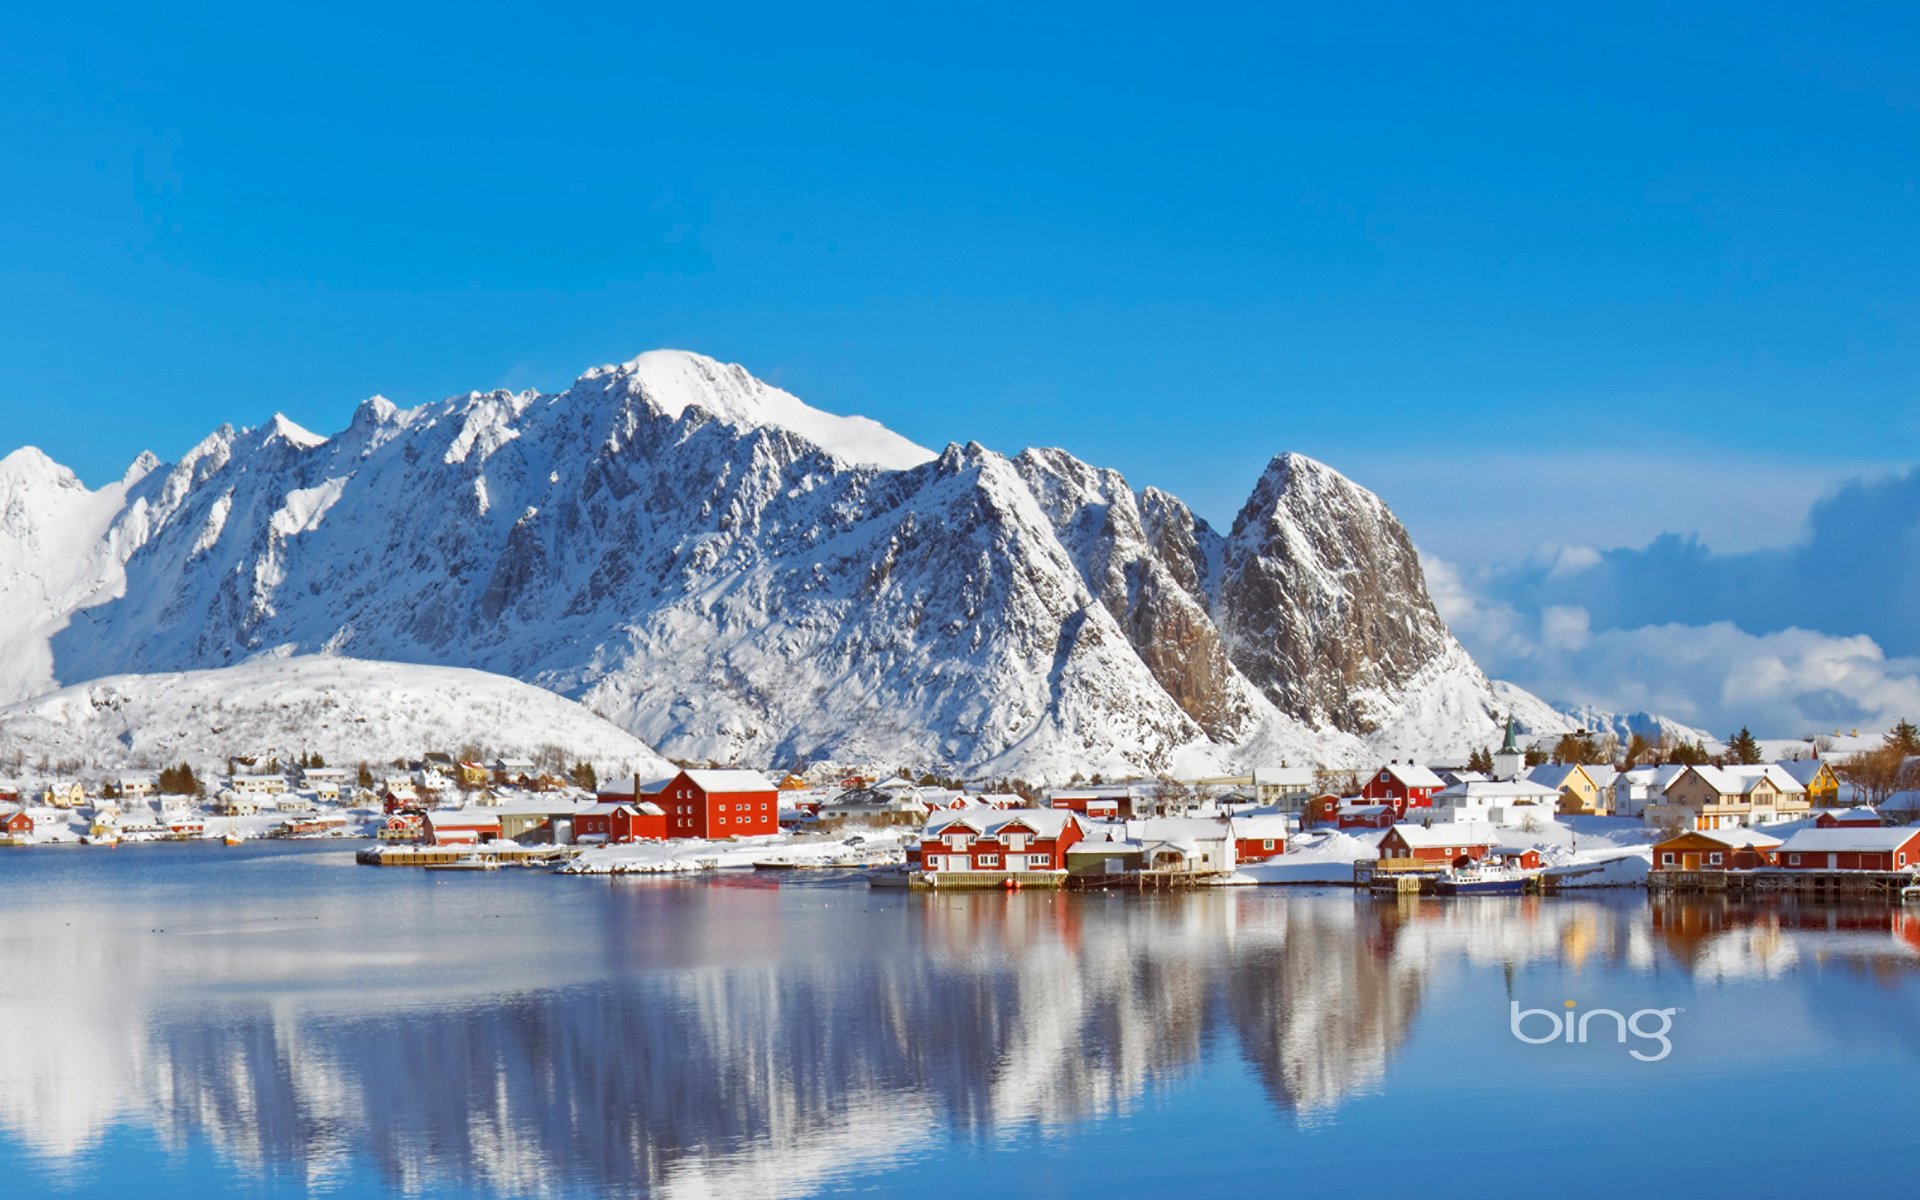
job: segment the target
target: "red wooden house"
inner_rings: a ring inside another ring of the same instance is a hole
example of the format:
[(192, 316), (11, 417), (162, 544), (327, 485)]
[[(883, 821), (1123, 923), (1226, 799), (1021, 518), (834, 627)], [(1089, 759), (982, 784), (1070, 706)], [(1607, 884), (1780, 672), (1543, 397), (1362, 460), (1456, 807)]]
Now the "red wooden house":
[(28, 836), (34, 834), (35, 824), (31, 815), (23, 809), (6, 815), (4, 821), (0, 821), (0, 831), (9, 836)]
[(1844, 827), (1803, 829), (1794, 833), (1775, 854), (1776, 864), (1787, 869), (1818, 870), (1901, 871), (1920, 865), (1920, 826), (1867, 828)]
[(1446, 783), (1424, 765), (1389, 763), (1373, 774), (1362, 787), (1361, 794), (1368, 802), (1392, 804), (1396, 817), (1404, 817), (1409, 809), (1431, 809), (1433, 792), (1443, 789)]
[(1285, 853), (1289, 819), (1284, 814), (1247, 814), (1230, 819), (1230, 826), (1235, 846), (1235, 861), (1239, 863), (1254, 863), (1266, 861)]
[(1066, 809), (1026, 809), (1004, 810), (973, 809), (936, 814), (925, 826), (919, 850), (921, 869), (927, 873), (978, 872), (1007, 873), (1065, 870), (1067, 849), (1082, 839), (1085, 833), (1078, 815)]
[(1652, 846), (1652, 869), (1658, 871), (1670, 870), (1697, 871), (1747, 870), (1773, 865), (1775, 854), (1781, 844), (1781, 839), (1746, 828), (1730, 828), (1714, 830), (1686, 830)]
[(1380, 839), (1378, 857), (1382, 859), (1410, 859), (1437, 867), (1460, 866), (1486, 858), (1496, 845), (1486, 826), (1443, 823), (1429, 827), (1409, 824), (1398, 824), (1389, 829)]
[(1334, 822), (1337, 828), (1344, 830), (1386, 830), (1395, 823), (1396, 813), (1394, 806), (1389, 803), (1344, 803), (1337, 809)]
[(655, 791), (649, 789), (649, 798), (663, 810), (667, 838), (724, 838), (778, 833), (778, 803), (776, 786), (754, 770), (683, 770)]
[(636, 803), (602, 802), (573, 814), (573, 833), (576, 841), (599, 841), (611, 844), (622, 844), (651, 840), (665, 841), (668, 836), (666, 813), (660, 806), (650, 801)]
[(500, 837), (500, 820), (495, 814), (482, 814), (462, 809), (430, 811), (422, 817), (423, 841), (435, 845), (474, 844), (494, 841)]
[(1813, 824), (1818, 828), (1826, 829), (1835, 828), (1870, 828), (1883, 826), (1884, 822), (1873, 808), (1822, 809)]
[(1048, 795), (1051, 808), (1069, 811), (1090, 819), (1113, 820), (1120, 818), (1121, 801), (1125, 794), (1122, 790), (1110, 793), (1095, 789), (1056, 789)]

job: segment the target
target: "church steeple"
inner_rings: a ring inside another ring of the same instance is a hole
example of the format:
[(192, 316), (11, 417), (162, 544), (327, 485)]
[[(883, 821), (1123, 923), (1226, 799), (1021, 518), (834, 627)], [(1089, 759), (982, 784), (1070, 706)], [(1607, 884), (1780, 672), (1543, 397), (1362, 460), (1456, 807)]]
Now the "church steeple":
[(1517, 780), (1525, 766), (1525, 753), (1517, 745), (1516, 724), (1510, 711), (1506, 718), (1504, 740), (1500, 750), (1492, 756), (1494, 778), (1501, 780)]

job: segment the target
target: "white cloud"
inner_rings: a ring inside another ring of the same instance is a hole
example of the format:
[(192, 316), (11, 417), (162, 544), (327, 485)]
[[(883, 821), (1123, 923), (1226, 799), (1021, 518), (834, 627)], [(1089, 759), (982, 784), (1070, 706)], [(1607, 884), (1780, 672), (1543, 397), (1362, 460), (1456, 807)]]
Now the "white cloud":
[(1838, 729), (1882, 727), (1903, 716), (1920, 716), (1920, 659), (1888, 657), (1873, 637), (1841, 636), (1795, 627), (1754, 634), (1723, 620), (1697, 624), (1667, 623), (1594, 630), (1588, 610), (1575, 605), (1548, 605), (1530, 614), (1505, 601), (1479, 595), (1478, 582), (1444, 561), (1428, 557), (1424, 563), (1437, 609), (1486, 671), (1548, 698), (1619, 711), (1648, 711), (1721, 733), (1746, 725), (1769, 736), (1799, 736)]

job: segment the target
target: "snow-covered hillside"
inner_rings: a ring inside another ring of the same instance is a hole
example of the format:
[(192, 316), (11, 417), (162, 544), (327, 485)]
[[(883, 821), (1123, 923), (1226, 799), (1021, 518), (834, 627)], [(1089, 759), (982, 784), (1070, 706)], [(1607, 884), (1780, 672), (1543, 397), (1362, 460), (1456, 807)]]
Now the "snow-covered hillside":
[(456, 753), (469, 746), (495, 756), (532, 756), (556, 746), (569, 758), (590, 761), (605, 779), (638, 774), (651, 779), (672, 773), (672, 767), (642, 742), (565, 698), (515, 680), (471, 670), (311, 656), (263, 660), (219, 670), (103, 677), (0, 709), (0, 748), (27, 761), (78, 761), (106, 766), (220, 763), (231, 755), (273, 755), (285, 762), (312, 751), (334, 764), (375, 763), (437, 750)]
[(478, 392), (407, 410), (375, 397), (337, 435), (320, 438), (279, 417), (256, 429), (220, 428), (170, 468), (139, 464), (124, 483), (90, 494), (36, 454), (0, 483), (0, 512), (27, 514), (0, 526), (0, 567), (31, 602), (0, 612), (0, 644), (11, 651), (0, 700), (111, 674), (221, 667), (262, 657), (321, 654), (475, 667), (569, 695), (675, 758), (786, 764), (799, 760), (882, 761), (1047, 779), (1081, 771), (1209, 770), (1280, 761), (1355, 764), (1386, 754), (1459, 756), (1491, 740), (1513, 699), (1495, 691), (1436, 615), (1408, 535), (1380, 499), (1325, 465), (1292, 453), (1275, 456), (1227, 533), (1214, 530), (1177, 499), (1050, 449), (1009, 458), (971, 443), (931, 453), (865, 419), (825, 414), (727, 364), (661, 350), (586, 373), (562, 394)]

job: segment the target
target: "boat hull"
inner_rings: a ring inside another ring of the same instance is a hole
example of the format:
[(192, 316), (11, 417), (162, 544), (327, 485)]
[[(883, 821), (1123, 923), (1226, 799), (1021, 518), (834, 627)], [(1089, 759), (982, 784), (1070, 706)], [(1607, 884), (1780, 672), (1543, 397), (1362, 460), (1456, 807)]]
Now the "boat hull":
[(1522, 879), (1502, 880), (1442, 880), (1435, 883), (1435, 890), (1442, 895), (1520, 895), (1524, 893), (1526, 881)]

